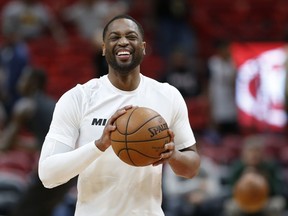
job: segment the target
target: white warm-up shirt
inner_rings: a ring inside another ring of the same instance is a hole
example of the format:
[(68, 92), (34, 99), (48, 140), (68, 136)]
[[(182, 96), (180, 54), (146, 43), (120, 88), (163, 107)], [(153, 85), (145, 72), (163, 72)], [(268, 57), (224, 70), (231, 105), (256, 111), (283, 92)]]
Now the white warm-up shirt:
[(64, 183), (79, 174), (78, 181), (78, 196), (75, 216), (163, 216), (164, 214), (161, 208), (162, 196), (161, 182), (162, 178), (162, 166), (133, 167), (123, 162), (116, 156), (111, 146), (103, 153), (95, 146), (94, 141), (101, 137), (106, 121), (118, 110), (126, 105), (142, 106), (151, 108), (158, 112), (166, 121), (168, 125), (175, 133), (174, 141), (177, 149), (183, 149), (195, 144), (195, 139), (189, 123), (187, 109), (184, 99), (176, 88), (166, 83), (161, 83), (142, 75), (140, 83), (137, 89), (132, 91), (123, 91), (116, 88), (110, 83), (107, 74), (99, 79), (95, 78), (82, 85), (77, 85), (63, 95), (57, 103), (50, 128), (43, 146), (39, 163), (39, 175), (45, 186), (51, 188)]

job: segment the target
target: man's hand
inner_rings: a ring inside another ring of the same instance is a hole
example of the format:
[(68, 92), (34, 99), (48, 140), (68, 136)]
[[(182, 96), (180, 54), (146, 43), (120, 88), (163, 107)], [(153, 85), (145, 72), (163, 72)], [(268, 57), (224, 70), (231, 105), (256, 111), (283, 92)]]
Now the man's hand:
[(161, 154), (161, 159), (159, 160), (154, 163), (153, 162), (153, 166), (156, 166), (162, 164), (166, 162), (174, 155), (175, 151), (174, 136), (175, 136), (172, 130), (169, 129), (168, 132), (171, 138), (171, 141), (169, 143), (165, 144), (164, 148), (164, 152), (162, 153)]
[(111, 117), (108, 121), (103, 131), (102, 135), (99, 140), (96, 140), (95, 143), (96, 147), (100, 149), (100, 150), (104, 152), (111, 144), (111, 132), (115, 130), (116, 130), (116, 125), (115, 127), (114, 123), (118, 117), (119, 118), (122, 115), (126, 113), (127, 110), (132, 108), (133, 107), (132, 105), (128, 105), (116, 111)]

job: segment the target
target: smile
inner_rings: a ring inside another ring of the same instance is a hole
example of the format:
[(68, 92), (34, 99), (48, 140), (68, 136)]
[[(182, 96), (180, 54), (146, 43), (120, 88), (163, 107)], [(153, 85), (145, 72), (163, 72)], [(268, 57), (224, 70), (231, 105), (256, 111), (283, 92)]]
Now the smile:
[(130, 52), (126, 51), (121, 51), (117, 53), (117, 57), (118, 56), (130, 55)]

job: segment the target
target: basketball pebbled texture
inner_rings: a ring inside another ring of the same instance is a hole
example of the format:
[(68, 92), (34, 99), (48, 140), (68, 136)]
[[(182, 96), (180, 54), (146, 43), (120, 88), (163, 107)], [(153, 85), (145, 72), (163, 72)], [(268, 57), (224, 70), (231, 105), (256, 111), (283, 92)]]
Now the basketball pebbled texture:
[(118, 157), (123, 161), (128, 164), (134, 166), (147, 166), (159, 160), (161, 154), (164, 150), (164, 145), (170, 142), (171, 139), (168, 132), (168, 126), (165, 120), (160, 114), (153, 110), (149, 108), (143, 107), (136, 107), (131, 109), (130, 109), (123, 115), (118, 118), (115, 122), (116, 130), (111, 133), (111, 143), (113, 150)]

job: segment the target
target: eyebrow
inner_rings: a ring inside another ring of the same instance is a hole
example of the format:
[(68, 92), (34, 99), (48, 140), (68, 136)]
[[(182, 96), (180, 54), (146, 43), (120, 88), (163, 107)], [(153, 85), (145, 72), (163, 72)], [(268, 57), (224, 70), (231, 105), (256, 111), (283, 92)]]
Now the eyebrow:
[[(138, 36), (140, 35), (135, 31), (128, 31), (130, 32), (126, 32), (125, 35), (134, 34), (136, 34)], [(111, 31), (113, 32), (110, 32), (108, 36), (112, 35), (113, 34), (120, 35), (120, 33), (116, 31)]]

